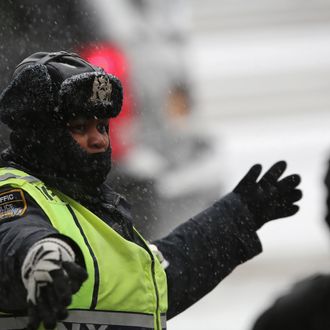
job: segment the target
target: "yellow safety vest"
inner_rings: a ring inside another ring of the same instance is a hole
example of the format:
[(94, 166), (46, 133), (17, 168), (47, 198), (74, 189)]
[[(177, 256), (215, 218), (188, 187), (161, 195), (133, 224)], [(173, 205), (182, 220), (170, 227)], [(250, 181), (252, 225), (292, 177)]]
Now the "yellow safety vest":
[[(145, 244), (145, 248), (125, 239), (98, 217), (83, 206), (64, 194), (46, 187), (44, 183), (24, 172), (13, 168), (0, 168), (0, 187), (6, 185), (26, 191), (38, 204), (43, 210), (53, 225), (60, 233), (69, 237), (77, 243), (82, 250), (89, 276), (80, 289), (73, 297), (72, 303), (69, 307), (69, 317), (62, 322), (58, 323), (57, 329), (63, 330), (68, 329), (72, 330), (87, 329), (95, 330), (148, 329), (166, 329), (167, 293), (166, 275), (160, 263), (148, 247), (147, 243), (141, 238)], [(6, 315), (0, 318), (0, 329), (25, 329), (27, 317), (15, 317)]]

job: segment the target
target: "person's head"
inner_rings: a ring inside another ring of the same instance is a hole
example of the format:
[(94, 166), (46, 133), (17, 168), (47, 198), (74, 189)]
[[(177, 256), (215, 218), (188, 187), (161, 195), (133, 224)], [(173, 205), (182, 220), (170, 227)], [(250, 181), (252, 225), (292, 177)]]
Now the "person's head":
[(104, 181), (111, 165), (111, 151), (109, 137), (109, 119), (118, 115), (121, 109), (123, 96), (120, 81), (112, 75), (105, 73), (103, 69), (96, 67), (85, 61), (76, 54), (64, 52), (48, 53), (43, 52), (30, 55), (17, 66), (10, 84), (3, 92), (0, 98), (0, 119), (12, 130), (11, 137), (11, 145), (12, 151), (26, 168), (50, 175), (63, 177), (84, 183), (97, 185)]

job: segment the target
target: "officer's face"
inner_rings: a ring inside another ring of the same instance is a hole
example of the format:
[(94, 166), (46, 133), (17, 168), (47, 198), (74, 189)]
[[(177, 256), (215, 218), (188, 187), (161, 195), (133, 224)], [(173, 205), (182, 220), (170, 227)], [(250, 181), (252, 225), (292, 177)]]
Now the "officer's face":
[(98, 153), (103, 152), (107, 150), (109, 146), (109, 134), (108, 136), (109, 119), (99, 119), (79, 117), (69, 121), (68, 126), (70, 132), (75, 141), (86, 151), (89, 153)]

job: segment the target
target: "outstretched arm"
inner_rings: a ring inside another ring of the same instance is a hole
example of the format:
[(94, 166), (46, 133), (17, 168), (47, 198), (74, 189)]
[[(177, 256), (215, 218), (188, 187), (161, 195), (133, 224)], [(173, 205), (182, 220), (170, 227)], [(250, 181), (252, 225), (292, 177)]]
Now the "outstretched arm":
[[(0, 288), (1, 297), (0, 311), (12, 313), (28, 313), (29, 318), (28, 325), (28, 330), (37, 329), (42, 321), (47, 328), (53, 328), (56, 324), (57, 320), (62, 319), (67, 315), (66, 307), (70, 304), (72, 295), (79, 290), (82, 283), (87, 277), (83, 257), (79, 247), (69, 238), (60, 234), (51, 224), (47, 216), (31, 197), (22, 190), (8, 186), (1, 188), (0, 193), (3, 203), (0, 207)], [(5, 201), (6, 196), (12, 203)], [(15, 194), (19, 195), (16, 200)]]
[(178, 227), (166, 237), (154, 243), (159, 249), (169, 264), (166, 269), (168, 284), (168, 291), (169, 307), (167, 315), (169, 319), (180, 313), (200, 299), (210, 291), (238, 265), (246, 261), (261, 252), (262, 248), (259, 239), (250, 223), (252, 216), (249, 211), (235, 194), (231, 193), (212, 206)]
[(286, 168), (286, 163), (282, 161), (275, 164), (258, 180), (261, 170), (260, 164), (253, 166), (230, 194), (221, 199), (205, 210), (177, 228), (170, 235), (154, 243), (170, 263), (166, 270), (169, 290), (169, 303), (168, 318), (174, 317), (197, 301), (210, 291), (238, 265), (246, 261), (261, 252), (262, 248), (256, 232), (264, 223), (276, 219), (293, 215), (299, 208), (294, 203), (300, 199), (303, 193), (297, 188), (301, 178), (296, 174), (280, 179)]

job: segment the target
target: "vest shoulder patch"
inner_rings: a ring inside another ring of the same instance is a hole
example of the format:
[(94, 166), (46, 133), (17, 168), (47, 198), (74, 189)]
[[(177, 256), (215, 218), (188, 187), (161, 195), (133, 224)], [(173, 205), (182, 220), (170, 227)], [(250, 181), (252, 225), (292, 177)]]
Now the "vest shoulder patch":
[(20, 189), (11, 189), (0, 193), (0, 221), (11, 218), (21, 216), (26, 212), (27, 206), (26, 200), (24, 194), (24, 192)]

